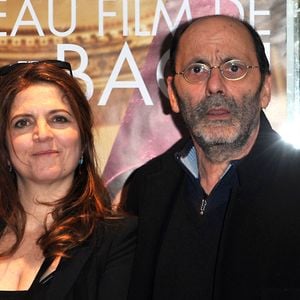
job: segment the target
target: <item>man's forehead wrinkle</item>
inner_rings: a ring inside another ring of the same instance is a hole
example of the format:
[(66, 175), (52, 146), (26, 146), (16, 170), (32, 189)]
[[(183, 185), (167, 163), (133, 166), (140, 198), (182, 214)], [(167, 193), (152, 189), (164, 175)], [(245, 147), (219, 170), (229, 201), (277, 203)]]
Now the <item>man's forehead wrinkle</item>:
[[(195, 22), (190, 25), (182, 35), (178, 45), (177, 54), (177, 59), (179, 58), (185, 61), (193, 61), (196, 59), (188, 56), (195, 54), (201, 59), (212, 60), (215, 61), (210, 63), (214, 63), (221, 62), (228, 57), (242, 59), (248, 59), (249, 48), (253, 47), (253, 53), (255, 51), (251, 36), (246, 27), (238, 21), (223, 17), (217, 16), (219, 17), (211, 17), (195, 21)], [(210, 51), (210, 57), (202, 57), (202, 54), (206, 56), (207, 52), (205, 46), (211, 46)], [(231, 47), (226, 47), (226, 52), (223, 53), (224, 48), (224, 44), (234, 45)], [(239, 51), (235, 51), (237, 47), (241, 47)], [(237, 41), (234, 37), (240, 37)], [(191, 46), (186, 47), (186, 43)], [(242, 54), (240, 58), (238, 54)], [(208, 26), (212, 24), (215, 26)]]

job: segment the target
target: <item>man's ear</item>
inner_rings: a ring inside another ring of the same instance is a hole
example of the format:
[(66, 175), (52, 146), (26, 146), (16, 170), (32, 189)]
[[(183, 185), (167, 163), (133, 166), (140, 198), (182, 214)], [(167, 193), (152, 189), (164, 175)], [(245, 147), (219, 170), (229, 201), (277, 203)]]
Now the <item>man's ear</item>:
[(266, 75), (262, 89), (260, 95), (260, 100), (261, 106), (263, 109), (267, 107), (271, 99), (271, 94), (272, 80), (271, 75)]
[(174, 77), (172, 76), (168, 76), (167, 79), (167, 88), (169, 99), (170, 105), (173, 111), (173, 112), (178, 113), (180, 112), (180, 109), (178, 103), (177, 94), (174, 90), (173, 83)]

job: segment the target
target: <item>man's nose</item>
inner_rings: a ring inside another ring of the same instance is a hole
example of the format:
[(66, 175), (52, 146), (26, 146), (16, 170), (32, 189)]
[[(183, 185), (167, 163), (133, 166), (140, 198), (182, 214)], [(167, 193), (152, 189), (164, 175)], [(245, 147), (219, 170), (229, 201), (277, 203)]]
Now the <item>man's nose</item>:
[(224, 76), (223, 78), (220, 68), (217, 66), (213, 66), (215, 67), (211, 67), (209, 76), (206, 83), (206, 93), (207, 95), (218, 94), (224, 94), (225, 92), (225, 81)]

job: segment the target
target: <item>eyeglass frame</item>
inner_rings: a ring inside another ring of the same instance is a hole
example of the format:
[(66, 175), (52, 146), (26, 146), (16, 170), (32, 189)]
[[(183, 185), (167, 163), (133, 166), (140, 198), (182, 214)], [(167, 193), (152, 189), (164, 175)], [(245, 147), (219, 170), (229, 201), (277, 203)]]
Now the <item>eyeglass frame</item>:
[(73, 77), (73, 74), (71, 65), (69, 62), (60, 60), (40, 60), (38, 61), (21, 61), (11, 64), (0, 67), (0, 77), (8, 74), (16, 69), (20, 66), (28, 64), (48, 64), (53, 65), (61, 69), (69, 71), (71, 77)]
[[(237, 81), (243, 79), (248, 73), (249, 69), (261, 68), (260, 67), (259, 65), (248, 65), (242, 61), (238, 59), (232, 59), (222, 63), (219, 65), (210, 66), (204, 63), (196, 62), (191, 64), (186, 67), (183, 71), (173, 73), (176, 75), (182, 75), (185, 80), (189, 83), (192, 84), (196, 84), (202, 82), (203, 82), (209, 78), (211, 74), (211, 70), (214, 69), (219, 69), (221, 74), (224, 79), (231, 81)], [(229, 78), (224, 75), (224, 72), (221, 67), (230, 62), (238, 62), (242, 64), (246, 67), (246, 72), (241, 77), (235, 78)], [(185, 74), (188, 69), (194, 65), (199, 65), (204, 66), (207, 71), (207, 76), (208, 77), (203, 80), (196, 81), (192, 81), (188, 80)]]

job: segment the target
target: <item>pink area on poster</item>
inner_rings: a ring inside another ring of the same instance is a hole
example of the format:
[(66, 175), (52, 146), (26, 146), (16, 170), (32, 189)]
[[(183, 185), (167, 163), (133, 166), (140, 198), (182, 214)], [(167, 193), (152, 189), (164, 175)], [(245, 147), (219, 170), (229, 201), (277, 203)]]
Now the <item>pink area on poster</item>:
[[(165, 38), (170, 32), (165, 21), (161, 19), (158, 34), (154, 37), (141, 73), (154, 104), (153, 106), (146, 106), (139, 92), (135, 91), (128, 107), (107, 163), (103, 173), (103, 177), (105, 182), (112, 194), (116, 194), (121, 188), (128, 175), (136, 168), (140, 166), (149, 160), (165, 151), (181, 137), (180, 131), (175, 125), (170, 112), (165, 112), (164, 106), (168, 104), (168, 100), (160, 94), (156, 77), (156, 73), (161, 54), (161, 46)], [(193, 18), (205, 15), (211, 15), (215, 13), (215, 1), (207, 0), (190, 0), (191, 13)], [(169, 14), (173, 21), (175, 20), (181, 5), (181, 1), (169, 1), (165, 4)], [(224, 14), (237, 15), (237, 7), (229, 1), (220, 1), (224, 4), (222, 4), (220, 13)], [(182, 22), (187, 20), (185, 15)]]

